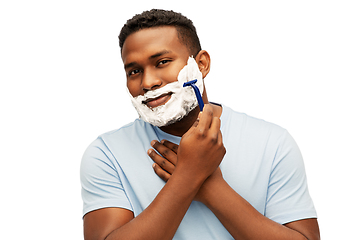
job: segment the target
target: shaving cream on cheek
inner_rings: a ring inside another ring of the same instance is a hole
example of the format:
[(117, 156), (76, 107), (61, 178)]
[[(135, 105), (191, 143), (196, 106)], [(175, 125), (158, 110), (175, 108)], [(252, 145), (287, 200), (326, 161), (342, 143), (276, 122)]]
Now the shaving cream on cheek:
[[(192, 80), (197, 79), (196, 84), (202, 94), (204, 89), (202, 75), (194, 58), (189, 57), (187, 64), (179, 73), (178, 77), (178, 81), (170, 83), (161, 88), (148, 92), (135, 98), (129, 93), (133, 105), (137, 111), (141, 119), (155, 126), (162, 127), (173, 123), (180, 120), (196, 107), (198, 104), (195, 94), (191, 87), (183, 87), (183, 83)], [(144, 102), (149, 99), (153, 99), (167, 93), (171, 93), (171, 98), (163, 105), (153, 108), (149, 108)]]

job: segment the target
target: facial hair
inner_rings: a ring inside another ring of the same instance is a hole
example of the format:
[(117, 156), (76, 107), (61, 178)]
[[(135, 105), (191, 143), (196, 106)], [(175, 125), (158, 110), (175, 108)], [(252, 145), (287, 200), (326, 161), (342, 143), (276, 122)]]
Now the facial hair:
[[(139, 118), (155, 126), (160, 127), (169, 125), (181, 120), (189, 113), (198, 106), (196, 96), (192, 87), (183, 87), (184, 82), (185, 82), (197, 79), (196, 85), (199, 89), (202, 96), (204, 90), (202, 75), (194, 58), (189, 56), (187, 63), (181, 71), (180, 71), (177, 79), (178, 81), (170, 83), (161, 88), (151, 91), (149, 91), (143, 95), (135, 97), (130, 96), (133, 105), (139, 114)], [(165, 94), (171, 94), (171, 98), (164, 104), (154, 108), (151, 108), (146, 105), (146, 100), (156, 98)]]

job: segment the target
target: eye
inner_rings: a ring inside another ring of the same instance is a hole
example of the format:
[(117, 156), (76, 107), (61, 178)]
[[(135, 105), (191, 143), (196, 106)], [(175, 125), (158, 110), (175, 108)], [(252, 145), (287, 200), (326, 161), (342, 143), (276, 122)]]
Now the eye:
[(139, 69), (135, 69), (133, 70), (128, 72), (128, 76), (130, 77), (139, 73), (140, 73), (140, 70)]
[(166, 64), (170, 62), (171, 62), (171, 60), (165, 59), (166, 60), (162, 60), (158, 62), (157, 66), (161, 66)]

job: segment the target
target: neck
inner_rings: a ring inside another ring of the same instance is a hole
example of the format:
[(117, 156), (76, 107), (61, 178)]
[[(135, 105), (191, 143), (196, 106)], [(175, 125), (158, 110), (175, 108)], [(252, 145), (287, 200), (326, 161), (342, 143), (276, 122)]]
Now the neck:
[(181, 137), (189, 130), (196, 120), (200, 111), (199, 107), (197, 107), (193, 110), (186, 116), (181, 120), (170, 125), (166, 126), (160, 127), (161, 130), (172, 135), (178, 136)]
[[(170, 125), (162, 127), (160, 127), (161, 130), (169, 134), (181, 137), (189, 130), (197, 119), (200, 111), (200, 107), (197, 107), (193, 110), (186, 116), (181, 120)], [(222, 107), (215, 105), (211, 104), (213, 108), (213, 116), (220, 117), (222, 113)], [(204, 104), (209, 104), (205, 87), (204, 86), (203, 98)]]

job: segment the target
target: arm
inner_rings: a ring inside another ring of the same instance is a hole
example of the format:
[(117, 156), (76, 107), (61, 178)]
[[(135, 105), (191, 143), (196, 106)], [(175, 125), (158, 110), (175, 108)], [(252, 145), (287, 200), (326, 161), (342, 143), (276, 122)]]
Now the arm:
[(278, 239), (276, 240), (285, 239), (320, 239), (318, 226), (316, 219), (309, 219), (298, 221), (283, 225), (277, 223), (267, 218), (260, 213), (250, 204), (238, 194), (222, 179), (212, 179), (210, 177), (208, 182), (204, 184), (201, 190), (204, 194), (202, 198), (203, 203), (208, 206), (210, 210), (214, 213), (235, 239)]
[[(307, 219), (293, 222), (283, 225), (277, 223), (267, 218), (261, 214), (244, 199), (231, 188), (222, 177), (219, 167), (203, 184), (194, 199), (204, 203), (217, 217), (235, 239), (320, 239), (318, 225), (316, 219)], [(169, 150), (175, 153), (177, 152), (177, 145), (163, 140), (161, 144), (155, 145), (156, 149), (162, 156), (154, 152), (150, 155), (155, 162), (154, 169), (157, 175), (165, 181), (171, 178), (172, 164), (176, 165), (176, 158), (172, 155), (168, 154)]]
[[(132, 212), (124, 209), (114, 209), (110, 208), (94, 211), (85, 215), (84, 220), (84, 231), (85, 239), (104, 239), (108, 240), (117, 239), (172, 239), (187, 210), (205, 179), (215, 171), (219, 165), (225, 153), (225, 149), (222, 143), (220, 128), (220, 120), (217, 118), (212, 118), (212, 113), (211, 108), (205, 111), (206, 107), (199, 120), (182, 138), (177, 154), (177, 165), (173, 170), (171, 179), (169, 179), (152, 203), (140, 214), (134, 218)], [(200, 156), (206, 157), (208, 163), (206, 167), (202, 165)], [(194, 142), (202, 146), (201, 150), (193, 149)], [(170, 154), (171, 157), (176, 157), (176, 153)], [(151, 142), (154, 147), (158, 142)]]
[(172, 239), (178, 227), (201, 183), (193, 184), (193, 188), (185, 187), (191, 185), (191, 179), (178, 178), (178, 173), (174, 172), (174, 179), (170, 179), (151, 204), (137, 217), (133, 219), (133, 213), (129, 210), (118, 208), (106, 208), (91, 212), (85, 215), (84, 220), (84, 235), (86, 240), (94, 239), (104, 239), (108, 240), (117, 239)]

